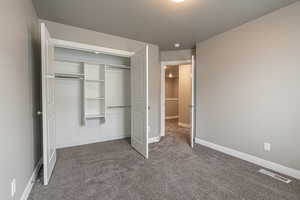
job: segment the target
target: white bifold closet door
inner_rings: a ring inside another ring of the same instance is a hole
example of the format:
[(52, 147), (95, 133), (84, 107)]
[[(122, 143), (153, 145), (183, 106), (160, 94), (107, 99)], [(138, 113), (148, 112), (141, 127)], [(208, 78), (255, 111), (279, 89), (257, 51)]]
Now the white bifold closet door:
[(148, 45), (136, 52), (131, 58), (131, 146), (135, 149), (146, 158), (148, 158)]
[(50, 179), (56, 162), (56, 136), (55, 113), (55, 105), (54, 100), (55, 90), (54, 92), (55, 87), (55, 83), (54, 64), (53, 65), (54, 57), (54, 46), (51, 40), (50, 35), (45, 25), (42, 22), (41, 27), (41, 40), (42, 62), (42, 74), (41, 72), (42, 80), (42, 105), (43, 137), (43, 167), (44, 181), (44, 185), (48, 185)]

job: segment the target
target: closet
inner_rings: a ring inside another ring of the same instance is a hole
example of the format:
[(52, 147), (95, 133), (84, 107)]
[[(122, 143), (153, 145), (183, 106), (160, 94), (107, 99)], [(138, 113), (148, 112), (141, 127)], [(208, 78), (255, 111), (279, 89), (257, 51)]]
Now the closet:
[(56, 144), (58, 148), (74, 146), (95, 142), (99, 142), (130, 137), (130, 59), (126, 57), (107, 55), (96, 52), (88, 52), (57, 47), (54, 50), (55, 84), (56, 130)]
[(41, 30), (42, 70), (41, 76), (42, 82), (42, 111), (38, 114), (42, 114), (43, 124), (43, 156), (44, 184), (47, 185), (53, 171), (56, 161), (56, 149), (62, 147), (67, 147), (131, 137), (131, 146), (146, 158), (148, 158), (148, 45), (143, 46), (133, 52), (113, 49), (51, 38), (46, 26), (42, 22)]

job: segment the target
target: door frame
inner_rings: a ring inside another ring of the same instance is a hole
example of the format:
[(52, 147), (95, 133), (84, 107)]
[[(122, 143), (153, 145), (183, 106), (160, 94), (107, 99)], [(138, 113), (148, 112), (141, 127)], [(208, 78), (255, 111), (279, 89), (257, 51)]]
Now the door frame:
[[(160, 119), (161, 123), (160, 132), (160, 137), (165, 136), (165, 66), (180, 65), (188, 64), (192, 65), (192, 57), (191, 59), (185, 60), (164, 61), (161, 61), (161, 96), (161, 100)], [(194, 89), (194, 93), (195, 95), (195, 91)]]

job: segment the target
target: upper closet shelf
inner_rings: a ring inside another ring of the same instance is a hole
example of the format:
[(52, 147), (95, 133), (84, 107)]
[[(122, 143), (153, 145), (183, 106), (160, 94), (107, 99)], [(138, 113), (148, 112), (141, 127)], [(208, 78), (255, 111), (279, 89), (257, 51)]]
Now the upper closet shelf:
[(106, 63), (98, 62), (95, 61), (95, 62), (88, 60), (90, 61), (85, 60), (85, 59), (63, 58), (57, 58), (55, 59), (56, 61), (65, 62), (80, 63), (84, 63), (94, 65), (101, 65), (105, 66), (109, 68), (117, 68), (130, 69), (131, 66), (127, 65), (117, 64)]

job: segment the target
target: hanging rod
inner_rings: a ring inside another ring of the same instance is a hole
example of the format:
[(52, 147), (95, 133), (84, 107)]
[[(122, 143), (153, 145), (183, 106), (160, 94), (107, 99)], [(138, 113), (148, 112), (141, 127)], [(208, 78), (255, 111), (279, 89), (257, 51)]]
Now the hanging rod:
[(59, 79), (70, 80), (83, 80), (83, 78), (77, 77), (65, 77), (59, 76), (55, 76), (55, 79)]
[(69, 74), (59, 73), (55, 73), (55, 78), (58, 79), (64, 79), (68, 80), (73, 79), (78, 79), (83, 80), (83, 74)]
[(107, 108), (111, 109), (114, 108), (130, 108), (132, 106), (108, 106)]

